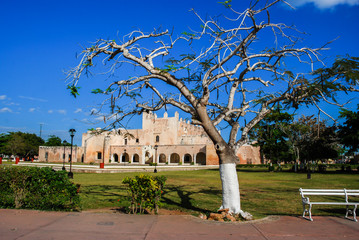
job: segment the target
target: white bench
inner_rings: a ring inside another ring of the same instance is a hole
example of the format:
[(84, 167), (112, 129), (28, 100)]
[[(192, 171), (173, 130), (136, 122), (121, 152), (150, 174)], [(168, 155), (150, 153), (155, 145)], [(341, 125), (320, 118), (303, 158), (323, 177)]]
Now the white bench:
[[(357, 202), (350, 202), (349, 199), (350, 196), (359, 196), (359, 190), (339, 189), (303, 189), (301, 188), (299, 189), (302, 200), (303, 208), (303, 218), (313, 221), (311, 214), (311, 211), (312, 205), (345, 205), (346, 207), (346, 213), (345, 218), (352, 220), (356, 222), (357, 222), (356, 215), (356, 209), (359, 204), (358, 200)], [(344, 196), (343, 201), (337, 202), (332, 201), (324, 202), (311, 202), (308, 196), (310, 195), (331, 196)], [(349, 213), (353, 215), (353, 219), (349, 218), (348, 217)], [(349, 209), (349, 206), (354, 206), (353, 210)], [(310, 218), (306, 217), (306, 213), (308, 213), (309, 217)], [(309, 209), (306, 208), (307, 204), (309, 207)]]

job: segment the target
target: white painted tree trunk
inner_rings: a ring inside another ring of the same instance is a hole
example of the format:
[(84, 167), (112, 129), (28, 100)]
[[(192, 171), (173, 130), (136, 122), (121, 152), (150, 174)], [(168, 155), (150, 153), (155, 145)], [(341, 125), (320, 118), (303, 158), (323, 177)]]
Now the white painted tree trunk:
[(222, 205), (219, 209), (229, 209), (229, 212), (233, 214), (237, 214), (241, 215), (244, 219), (248, 220), (252, 220), (253, 216), (249, 213), (241, 210), (239, 185), (236, 168), (236, 163), (227, 163), (225, 164), (220, 164), (220, 176), (222, 183)]
[(228, 208), (231, 213), (237, 214), (242, 212), (240, 204), (240, 196), (238, 179), (236, 169), (236, 164), (234, 163), (227, 163), (225, 164), (220, 164), (220, 176), (222, 183), (222, 204), (221, 209), (225, 209)]

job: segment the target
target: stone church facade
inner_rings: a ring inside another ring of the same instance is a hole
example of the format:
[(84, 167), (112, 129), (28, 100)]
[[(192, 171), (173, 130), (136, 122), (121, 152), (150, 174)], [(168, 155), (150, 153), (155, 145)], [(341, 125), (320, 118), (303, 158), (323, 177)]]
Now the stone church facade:
[[(101, 132), (99, 131), (89, 131), (82, 135), (82, 147), (73, 147), (74, 162), (114, 164), (118, 163), (135, 165), (156, 163), (159, 165), (165, 164), (174, 165), (194, 165), (218, 165), (219, 163), (213, 144), (205, 132), (202, 127), (193, 125), (179, 118), (179, 114), (176, 112), (174, 117), (168, 117), (166, 112), (162, 118), (158, 118), (156, 114), (150, 113), (144, 113), (142, 116), (142, 129), (117, 130)], [(39, 150), (39, 161), (58, 162), (68, 161), (70, 154), (70, 147), (49, 147), (41, 146)], [(260, 156), (259, 149), (250, 145), (244, 145), (239, 149), (237, 154), (241, 164), (260, 164)]]

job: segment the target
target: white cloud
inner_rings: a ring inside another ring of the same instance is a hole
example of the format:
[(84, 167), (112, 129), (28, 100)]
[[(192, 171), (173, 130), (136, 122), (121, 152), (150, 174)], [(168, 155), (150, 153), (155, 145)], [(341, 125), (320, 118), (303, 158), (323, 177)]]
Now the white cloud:
[(67, 115), (65, 114), (67, 113), (66, 110), (58, 110), (57, 112), (61, 114)]
[(3, 132), (8, 132), (12, 131), (10, 132), (22, 131), (22, 132), (26, 131), (26, 128), (22, 127), (23, 128), (16, 127), (0, 126), (0, 133)]
[(11, 106), (16, 105), (14, 106), (18, 106), (21, 104), (17, 103), (11, 102), (9, 103), (5, 103), (5, 105)]
[(19, 96), (19, 98), (25, 99), (33, 101), (46, 102), (48, 102), (48, 100), (38, 98), (23, 96)]
[(75, 110), (74, 113), (79, 113), (83, 111), (81, 110), (83, 109), (79, 108)]
[(33, 112), (37, 109), (35, 108), (31, 108), (30, 107), (29, 112)]
[(6, 99), (6, 95), (0, 95), (0, 100), (5, 100)]
[(105, 118), (104, 116), (99, 116), (94, 119), (97, 121), (104, 122)]
[(53, 113), (53, 110), (48, 110), (48, 113), (51, 114)]
[(0, 113), (4, 113), (9, 112), (10, 113), (13, 111), (9, 108), (5, 107), (0, 109)]
[(312, 3), (317, 7), (321, 9), (330, 8), (334, 7), (337, 5), (344, 4), (352, 6), (357, 5), (359, 5), (359, 0), (290, 0), (289, 3), (296, 7), (299, 7), (306, 4), (311, 3)]

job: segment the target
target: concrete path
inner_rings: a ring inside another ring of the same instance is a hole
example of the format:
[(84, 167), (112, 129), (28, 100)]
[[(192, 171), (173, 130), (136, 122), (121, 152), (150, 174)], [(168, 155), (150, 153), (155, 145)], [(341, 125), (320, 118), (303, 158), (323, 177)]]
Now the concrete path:
[(182, 239), (214, 239), (218, 240), (231, 239), (254, 239), (259, 240), (264, 239), (268, 240), (291, 239), (321, 240), (342, 239), (359, 239), (359, 223), (336, 217), (314, 217), (314, 223), (298, 217), (282, 216), (269, 217), (263, 220), (243, 223), (224, 223), (207, 221), (191, 216), (160, 215), (156, 216), (148, 215), (129, 215), (117, 213), (102, 213), (86, 212), (76, 213), (54, 212), (46, 212), (26, 210), (14, 210), (0, 209), (0, 240), (7, 240), (17, 239), (22, 240), (46, 240), (51, 239), (58, 240), (87, 240), (118, 239), (122, 240), (131, 239), (135, 240), (140, 239), (167, 240)]

